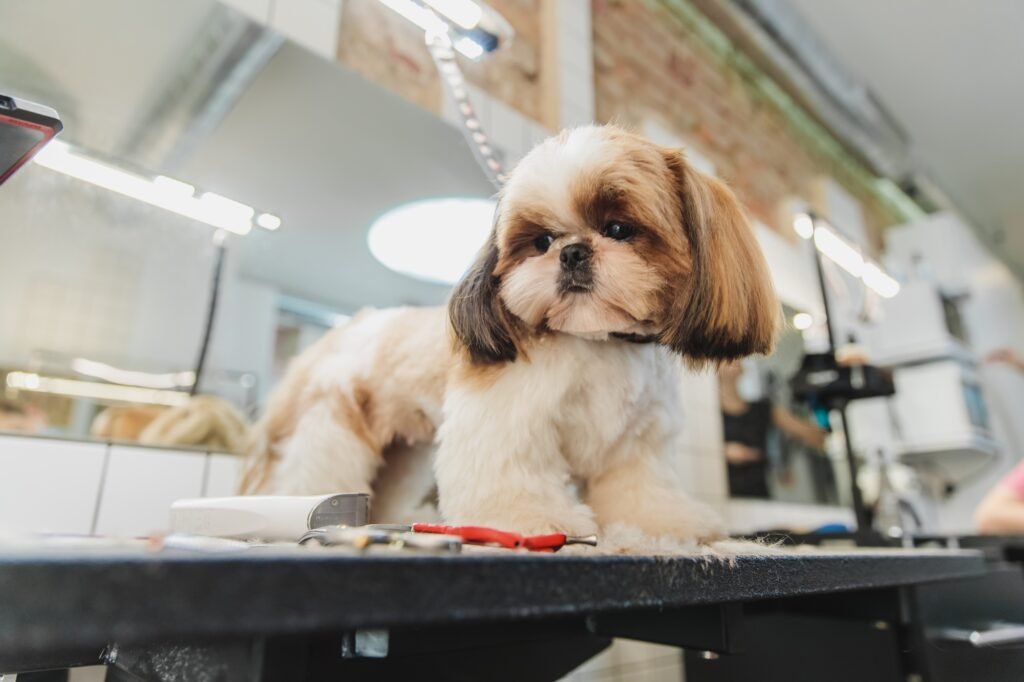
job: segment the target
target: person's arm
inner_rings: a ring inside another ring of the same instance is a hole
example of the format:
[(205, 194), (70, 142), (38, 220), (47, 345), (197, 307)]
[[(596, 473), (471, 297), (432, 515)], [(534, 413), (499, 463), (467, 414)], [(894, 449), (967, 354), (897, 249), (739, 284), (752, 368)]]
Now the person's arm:
[(812, 448), (822, 450), (824, 446), (827, 432), (812, 423), (808, 422), (797, 417), (782, 405), (773, 405), (773, 422), (782, 432)]
[(975, 524), (979, 532), (983, 534), (1013, 534), (1024, 533), (1024, 502), (1015, 491), (1002, 482), (988, 493), (976, 509), (974, 517)]
[(760, 450), (736, 441), (726, 441), (724, 445), (725, 456), (728, 462), (732, 464), (743, 464), (756, 462), (762, 460), (762, 455)]
[(991, 352), (984, 358), (985, 362), (992, 363), (1002, 363), (1007, 364), (1020, 371), (1024, 371), (1024, 358), (1012, 349), (1008, 348), (1001, 348)]

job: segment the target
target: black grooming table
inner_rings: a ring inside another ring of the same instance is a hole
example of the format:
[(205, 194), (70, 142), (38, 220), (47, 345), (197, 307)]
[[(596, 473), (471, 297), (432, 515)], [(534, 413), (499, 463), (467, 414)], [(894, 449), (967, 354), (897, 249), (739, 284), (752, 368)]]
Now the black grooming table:
[[(478, 663), (491, 679), (554, 679), (606, 646), (612, 636), (673, 642), (680, 637), (678, 624), (662, 622), (667, 615), (701, 627), (689, 637), (699, 646), (727, 651), (729, 644), (716, 638), (734, 606), (829, 594), (877, 590), (983, 575), (985, 559), (976, 551), (855, 550), (847, 552), (790, 551), (782, 555), (740, 556), (727, 560), (692, 557), (579, 556), (482, 554), (457, 556), (349, 555), (293, 548), (217, 554), (100, 549), (82, 550), (7, 550), (0, 553), (0, 672), (96, 663), (101, 657), (145, 679), (160, 679), (160, 661), (169, 656), (178, 667), (222, 665), (230, 671), (259, 662), (263, 672), (252, 679), (274, 679), (273, 670), (287, 670), (289, 679), (316, 679), (312, 670), (341, 665), (357, 680), (360, 672), (381, 679), (381, 666), (403, 658), (422, 666), (428, 652), (463, 647), (491, 653)], [(503, 652), (537, 652), (526, 678), (511, 664), (501, 666), (506, 677), (494, 677), (494, 657)], [(473, 658), (464, 653), (444, 659), (473, 665)], [(381, 632), (389, 652), (380, 659)]]

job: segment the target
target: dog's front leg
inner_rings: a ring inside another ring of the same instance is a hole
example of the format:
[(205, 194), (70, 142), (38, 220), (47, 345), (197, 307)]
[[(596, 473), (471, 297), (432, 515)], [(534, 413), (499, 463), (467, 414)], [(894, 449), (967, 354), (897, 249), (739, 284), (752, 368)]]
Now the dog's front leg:
[(440, 510), (445, 520), (451, 524), (483, 525), (528, 534), (562, 532), (573, 535), (590, 535), (598, 530), (593, 512), (579, 501), (565, 461), (560, 451), (558, 434), (543, 399), (532, 399), (505, 386), (493, 386), (481, 389), (450, 388), (445, 400), (445, 417), (438, 435), (440, 441), (435, 461)]
[(653, 429), (639, 437), (626, 439), (609, 460), (609, 466), (589, 482), (587, 500), (596, 514), (602, 530), (616, 523), (633, 528), (652, 538), (664, 537), (688, 541), (710, 541), (724, 538), (725, 530), (722, 519), (709, 507), (687, 496), (667, 458), (671, 453), (672, 437), (658, 435)]

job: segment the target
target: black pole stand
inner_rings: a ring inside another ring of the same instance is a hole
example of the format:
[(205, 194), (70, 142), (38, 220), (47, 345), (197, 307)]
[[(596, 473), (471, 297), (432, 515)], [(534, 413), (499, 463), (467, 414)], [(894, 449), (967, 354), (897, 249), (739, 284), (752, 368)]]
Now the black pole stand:
[[(850, 478), (850, 489), (857, 528), (856, 533), (858, 538), (864, 537), (870, 534), (872, 529), (868, 511), (864, 503), (857, 479), (858, 475), (858, 467), (855, 455), (846, 412), (846, 404), (844, 403), (837, 408), (843, 433)], [(834, 356), (837, 347), (834, 329), (832, 323), (832, 317), (821, 255), (816, 246), (812, 245), (819, 284), (826, 320), (826, 325), (828, 333), (829, 347), (828, 352)]]
[(199, 352), (194, 372), (194, 381), (190, 390), (190, 395), (194, 397), (198, 393), (207, 359), (218, 304), (223, 268), (226, 255), (226, 235), (218, 232), (213, 239), (216, 247), (215, 263), (210, 288), (210, 296), (204, 330)]

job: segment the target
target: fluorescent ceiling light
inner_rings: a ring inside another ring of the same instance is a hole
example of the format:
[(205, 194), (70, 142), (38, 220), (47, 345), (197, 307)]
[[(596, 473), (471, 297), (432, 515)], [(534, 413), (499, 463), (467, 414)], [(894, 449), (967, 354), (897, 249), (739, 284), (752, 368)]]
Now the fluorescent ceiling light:
[(268, 213), (262, 213), (257, 216), (256, 221), (257, 225), (265, 229), (273, 231), (279, 228), (281, 224), (281, 219), (275, 215)]
[(795, 216), (793, 225), (794, 229), (799, 236), (804, 239), (810, 239), (814, 233), (814, 223), (813, 218), (808, 214), (804, 213), (800, 213)]
[(151, 179), (92, 158), (60, 141), (53, 141), (33, 158), (36, 164), (117, 193), (227, 231), (242, 235), (246, 234), (252, 229), (253, 208), (239, 202), (208, 192), (196, 199), (194, 186), (162, 175)]
[(469, 30), (478, 26), (483, 16), (483, 10), (481, 6), (472, 0), (423, 0), (429, 7), (438, 12), (463, 29)]
[(809, 329), (814, 323), (813, 317), (809, 314), (804, 312), (801, 312), (794, 315), (792, 319), (793, 325), (796, 329), (801, 331)]
[(251, 229), (252, 219), (255, 213), (252, 207), (211, 192), (206, 192), (199, 199), (199, 204), (205, 208), (209, 215), (226, 224), (246, 224)]
[(476, 60), (483, 55), (485, 50), (480, 44), (468, 37), (462, 37), (454, 41), (453, 48), (471, 60)]
[(862, 278), (865, 284), (879, 295), (885, 298), (891, 298), (897, 295), (901, 289), (898, 281), (883, 271), (880, 267), (873, 263), (867, 262), (864, 267)]
[(793, 228), (804, 240), (813, 236), (816, 249), (852, 275), (862, 280), (865, 285), (884, 298), (892, 298), (900, 292), (899, 282), (888, 274), (878, 265), (865, 259), (858, 248), (850, 243), (820, 220), (806, 213), (798, 213), (794, 218)]
[(111, 383), (155, 389), (172, 389), (184, 387), (191, 387), (195, 382), (195, 372), (187, 371), (171, 373), (152, 373), (122, 369), (104, 363), (82, 358), (74, 358), (71, 363), (72, 370), (80, 374), (104, 380)]
[(7, 386), (12, 389), (76, 397), (131, 403), (156, 404), (172, 406), (182, 405), (189, 400), (188, 392), (161, 390), (41, 376), (34, 373), (12, 372), (7, 375), (6, 382)]
[(439, 198), (402, 205), (384, 214), (373, 223), (368, 234), (368, 245), (375, 258), (389, 269), (423, 281), (451, 285), (457, 282), (470, 266), (491, 231), (495, 208), (494, 200), (463, 198)]
[(864, 261), (859, 251), (830, 229), (822, 225), (816, 225), (814, 232), (814, 241), (816, 248), (845, 270), (855, 277), (860, 278), (864, 269)]
[(429, 9), (424, 7), (413, 0), (380, 0), (380, 2), (393, 11), (415, 24), (428, 33), (446, 33), (448, 28), (445, 22)]
[(192, 197), (195, 193), (195, 187), (189, 184), (166, 176), (161, 175), (154, 178), (153, 184), (157, 187), (168, 192), (173, 192), (185, 197)]
[[(430, 36), (449, 34), (449, 25), (431, 9), (413, 0), (379, 0), (385, 6), (418, 26)], [(471, 29), (478, 24), (483, 11), (480, 6), (467, 0), (423, 0), (429, 5), (445, 16), (455, 24), (465, 29)], [(453, 48), (471, 60), (477, 60), (485, 51), (484, 46), (467, 36), (463, 36), (454, 41)], [(470, 22), (475, 13), (479, 15), (471, 26), (464, 26), (462, 22)], [(470, 6), (476, 7), (474, 11)]]

